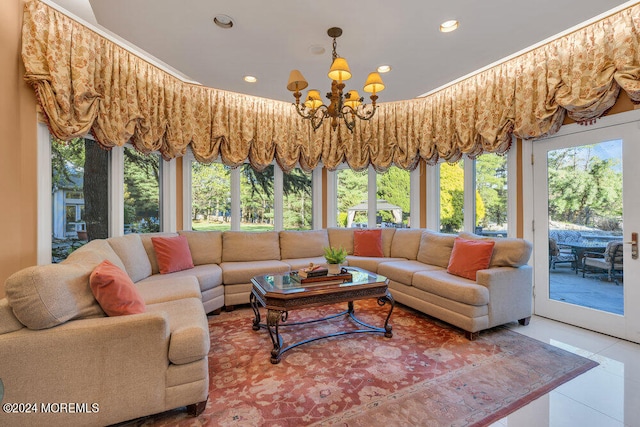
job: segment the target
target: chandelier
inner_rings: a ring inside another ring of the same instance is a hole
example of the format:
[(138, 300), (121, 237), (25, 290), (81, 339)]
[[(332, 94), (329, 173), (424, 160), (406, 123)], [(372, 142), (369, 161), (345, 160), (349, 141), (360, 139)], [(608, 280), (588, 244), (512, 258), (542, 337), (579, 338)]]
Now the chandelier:
[(363, 90), (371, 94), (371, 107), (363, 103), (364, 98), (360, 96), (356, 90), (350, 90), (344, 95), (345, 81), (351, 78), (351, 73), (346, 59), (338, 56), (336, 52), (336, 38), (341, 36), (342, 28), (332, 27), (326, 32), (333, 40), (332, 63), (328, 76), (332, 81), (331, 90), (325, 97), (330, 100), (329, 105), (325, 105), (321, 99), (319, 91), (314, 89), (308, 91), (304, 102), (300, 103), (301, 91), (309, 85), (299, 70), (292, 70), (286, 88), (294, 93), (296, 110), (301, 117), (310, 121), (314, 131), (320, 127), (325, 119), (331, 118), (331, 128), (336, 131), (341, 119), (352, 133), (357, 119), (369, 120), (374, 116), (376, 108), (377, 93), (386, 88), (378, 72), (373, 72), (368, 75)]

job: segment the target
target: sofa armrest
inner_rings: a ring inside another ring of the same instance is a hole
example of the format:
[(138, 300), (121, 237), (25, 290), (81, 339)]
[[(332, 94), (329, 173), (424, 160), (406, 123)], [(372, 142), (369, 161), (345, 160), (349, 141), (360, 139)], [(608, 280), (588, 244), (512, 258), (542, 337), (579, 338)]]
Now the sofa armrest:
[(35, 331), (24, 328), (18, 331), (0, 335), (0, 370), (4, 387), (4, 402), (28, 402), (45, 403), (68, 402), (94, 404), (100, 405), (98, 411), (53, 416), (40, 411), (36, 414), (0, 414), (0, 425), (105, 425), (164, 410), (166, 385), (165, 380), (168, 364), (169, 324), (165, 313), (144, 313), (127, 316), (93, 318), (71, 321), (53, 328)]
[(489, 327), (495, 326), (529, 317), (532, 315), (533, 290), (532, 279), (532, 268), (528, 265), (517, 268), (511, 267), (499, 267), (483, 270), (477, 272), (476, 280), (478, 284), (486, 287), (489, 291)]

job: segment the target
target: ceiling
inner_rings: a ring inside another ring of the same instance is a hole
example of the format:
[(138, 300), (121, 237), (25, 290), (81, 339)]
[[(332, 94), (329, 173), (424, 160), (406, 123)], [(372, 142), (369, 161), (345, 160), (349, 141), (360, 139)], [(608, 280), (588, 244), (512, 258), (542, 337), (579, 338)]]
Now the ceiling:
[[(402, 100), (416, 97), (548, 38), (622, 4), (624, 0), (452, 0), (443, 1), (407, 0), (393, 2), (381, 0), (360, 1), (262, 0), (50, 0), (89, 22), (99, 25), (152, 55), (187, 78), (210, 87), (286, 101), (295, 100), (286, 87), (290, 70), (299, 69), (309, 82), (309, 88), (317, 88), (323, 93), (330, 91), (330, 82), (326, 74), (331, 63), (332, 40), (326, 33), (328, 28), (338, 26), (344, 30), (337, 42), (337, 53), (348, 60), (353, 76), (346, 84), (347, 90), (356, 89), (361, 92), (367, 74), (383, 63), (391, 66), (393, 71), (382, 75), (387, 89), (380, 94), (379, 102)], [(234, 24), (231, 29), (218, 28), (212, 21), (217, 14), (226, 14), (233, 18)], [(459, 29), (450, 33), (439, 33), (439, 25), (448, 18), (460, 21)], [(321, 46), (326, 50), (321, 56), (310, 52), (311, 46)], [(253, 75), (259, 80), (252, 84), (243, 81), (244, 75)]]

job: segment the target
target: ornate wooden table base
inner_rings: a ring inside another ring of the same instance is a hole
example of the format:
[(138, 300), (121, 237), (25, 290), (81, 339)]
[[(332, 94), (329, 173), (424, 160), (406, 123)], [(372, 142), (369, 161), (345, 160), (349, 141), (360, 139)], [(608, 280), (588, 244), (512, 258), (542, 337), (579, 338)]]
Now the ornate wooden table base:
[[(359, 333), (383, 333), (385, 337), (389, 338), (393, 337), (392, 328), (389, 321), (395, 305), (395, 301), (389, 292), (386, 278), (360, 269), (352, 269), (354, 277), (353, 283), (334, 284), (322, 286), (305, 287), (298, 283), (290, 282), (288, 275), (275, 275), (257, 276), (252, 279), (253, 285), (250, 302), (255, 315), (252, 327), (256, 332), (262, 328), (268, 329), (273, 345), (270, 361), (274, 364), (280, 363), (282, 353), (303, 344), (331, 337)], [(336, 318), (342, 316), (347, 316), (363, 328), (314, 337), (285, 346), (280, 331), (280, 327), (291, 327), (324, 321)], [(364, 322), (356, 317), (353, 301), (367, 298), (377, 298), (378, 305), (382, 307), (389, 303), (390, 308), (385, 320), (383, 327), (377, 327)], [(348, 310), (327, 317), (301, 322), (287, 323), (289, 310), (325, 305), (340, 302), (348, 302)], [(266, 324), (261, 323), (260, 306), (267, 308)]]

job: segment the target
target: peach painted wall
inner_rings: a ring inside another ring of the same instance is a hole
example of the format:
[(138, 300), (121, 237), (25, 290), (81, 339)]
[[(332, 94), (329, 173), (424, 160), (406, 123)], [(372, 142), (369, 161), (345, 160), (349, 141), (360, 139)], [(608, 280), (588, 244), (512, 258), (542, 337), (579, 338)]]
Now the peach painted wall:
[(4, 283), (7, 277), (19, 269), (37, 263), (37, 203), (37, 174), (36, 159), (37, 139), (36, 104), (34, 92), (23, 80), (24, 70), (20, 54), (22, 14), (23, 0), (1, 0), (0, 5), (0, 195), (3, 204), (0, 210), (0, 223), (2, 227), (0, 234), (0, 296), (4, 296)]

